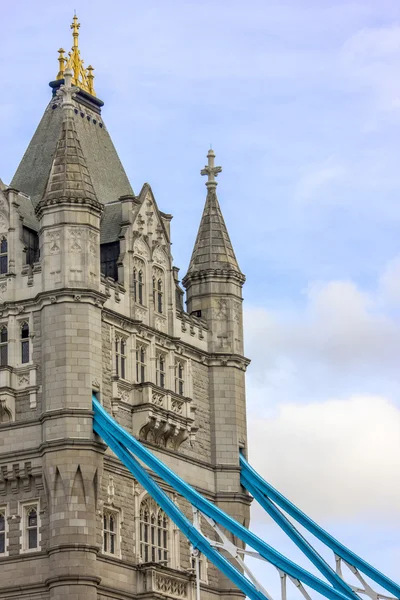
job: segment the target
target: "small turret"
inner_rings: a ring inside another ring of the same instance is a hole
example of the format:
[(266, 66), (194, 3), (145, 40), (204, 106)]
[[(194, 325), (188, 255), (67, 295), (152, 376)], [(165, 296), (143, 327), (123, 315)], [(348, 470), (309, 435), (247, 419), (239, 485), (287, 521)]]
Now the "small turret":
[(216, 352), (241, 354), (243, 350), (242, 315), (242, 295), (241, 291), (245, 278), (239, 267), (220, 207), (216, 192), (217, 183), (216, 178), (223, 168), (214, 166), (215, 153), (211, 148), (208, 153), (208, 165), (201, 171), (201, 175), (207, 175), (207, 197), (188, 271), (182, 282), (187, 291), (187, 306), (188, 312), (204, 318), (209, 323), (212, 334), (210, 352)]

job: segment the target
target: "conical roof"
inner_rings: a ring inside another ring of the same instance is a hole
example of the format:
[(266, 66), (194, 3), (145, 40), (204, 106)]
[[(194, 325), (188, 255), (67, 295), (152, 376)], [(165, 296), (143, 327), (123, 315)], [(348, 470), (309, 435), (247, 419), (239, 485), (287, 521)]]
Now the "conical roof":
[[(133, 195), (133, 191), (102, 118), (100, 110), (103, 103), (80, 89), (73, 100), (73, 119), (76, 133), (79, 139), (81, 150), (85, 156), (88, 173), (96, 196), (99, 202), (105, 204), (116, 200), (122, 195)], [(57, 144), (63, 132), (63, 114), (60, 97), (54, 96), (47, 107), (40, 123), (11, 182), (11, 186), (30, 196), (25, 205), (20, 206), (21, 213), (24, 218), (24, 225), (36, 229), (38, 225), (33, 212), (37, 205), (44, 195), (52, 166), (55, 159)], [(50, 84), (55, 89), (65, 82), (61, 80)]]
[(208, 270), (225, 270), (234, 271), (241, 273), (218, 201), (215, 185), (210, 185), (208, 189), (206, 201), (192, 255), (188, 271), (187, 276), (197, 272)]
[(47, 203), (64, 198), (69, 199), (79, 199), (93, 201), (97, 202), (97, 198), (77, 133), (74, 118), (71, 116), (65, 118), (62, 124), (62, 129), (57, 143), (53, 161), (46, 189), (43, 198), (43, 203)]

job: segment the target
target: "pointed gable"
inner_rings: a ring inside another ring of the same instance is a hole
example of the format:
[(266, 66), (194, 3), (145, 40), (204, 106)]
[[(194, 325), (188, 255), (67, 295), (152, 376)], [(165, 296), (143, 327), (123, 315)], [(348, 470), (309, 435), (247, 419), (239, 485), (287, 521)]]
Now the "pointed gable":
[(211, 185), (208, 189), (206, 201), (191, 259), (188, 271), (188, 274), (206, 270), (234, 270), (241, 273), (218, 201), (215, 187)]
[[(135, 234), (145, 239), (150, 249), (155, 252), (157, 248), (168, 256), (170, 243), (169, 234), (165, 225), (163, 216), (159, 210), (150, 185), (145, 182), (138, 197), (139, 202), (136, 208), (133, 225)], [(170, 215), (166, 216), (170, 221)]]

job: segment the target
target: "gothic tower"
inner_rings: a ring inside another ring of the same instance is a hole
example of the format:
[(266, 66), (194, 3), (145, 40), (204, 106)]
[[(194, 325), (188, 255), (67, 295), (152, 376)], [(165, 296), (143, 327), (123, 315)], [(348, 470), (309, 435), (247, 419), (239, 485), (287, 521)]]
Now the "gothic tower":
[[(135, 195), (113, 145), (102, 116), (103, 102), (96, 97), (92, 66), (85, 70), (79, 52), (79, 23), (75, 16), (72, 25), (73, 45), (67, 59), (60, 49), (57, 80), (51, 82), (52, 98), (9, 187), (0, 181), (0, 492), (0, 599), (76, 600), (121, 600), (158, 597), (194, 600), (196, 588), (191, 550), (186, 539), (92, 430), (92, 392), (119, 423), (200, 492), (247, 525), (250, 501), (239, 482), (239, 450), (246, 452), (246, 431), (244, 374), (248, 361), (243, 355), (242, 287), (244, 283), (217, 199), (213, 150), (208, 155), (207, 199), (188, 272), (183, 281), (187, 295), (187, 312), (171, 250), (171, 215), (161, 211), (148, 183)], [(204, 600), (244, 596), (201, 556), (200, 581)], [(192, 512), (185, 500), (164, 488), (191, 520)], [(205, 526), (207, 536), (215, 534)]]

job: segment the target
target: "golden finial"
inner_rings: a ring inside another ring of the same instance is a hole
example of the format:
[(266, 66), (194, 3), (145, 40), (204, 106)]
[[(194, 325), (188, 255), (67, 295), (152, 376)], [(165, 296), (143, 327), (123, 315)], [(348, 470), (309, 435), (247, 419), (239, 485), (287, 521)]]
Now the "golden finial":
[(64, 56), (65, 49), (61, 48), (58, 50), (59, 56), (58, 60), (59, 62), (59, 71), (57, 76), (56, 79), (59, 80), (64, 78), (65, 65), (66, 59)]
[(59, 72), (56, 79), (59, 80), (64, 78), (64, 73), (67, 68), (71, 69), (73, 73), (72, 84), (89, 93), (94, 96), (96, 95), (94, 89), (94, 82), (93, 67), (89, 65), (88, 69), (84, 69), (84, 61), (80, 58), (79, 43), (78, 41), (80, 24), (78, 21), (78, 17), (74, 13), (73, 21), (71, 25), (73, 40), (73, 45), (70, 52), (68, 54), (68, 60), (64, 56), (64, 51), (61, 47), (59, 51), (59, 63), (60, 65)]

